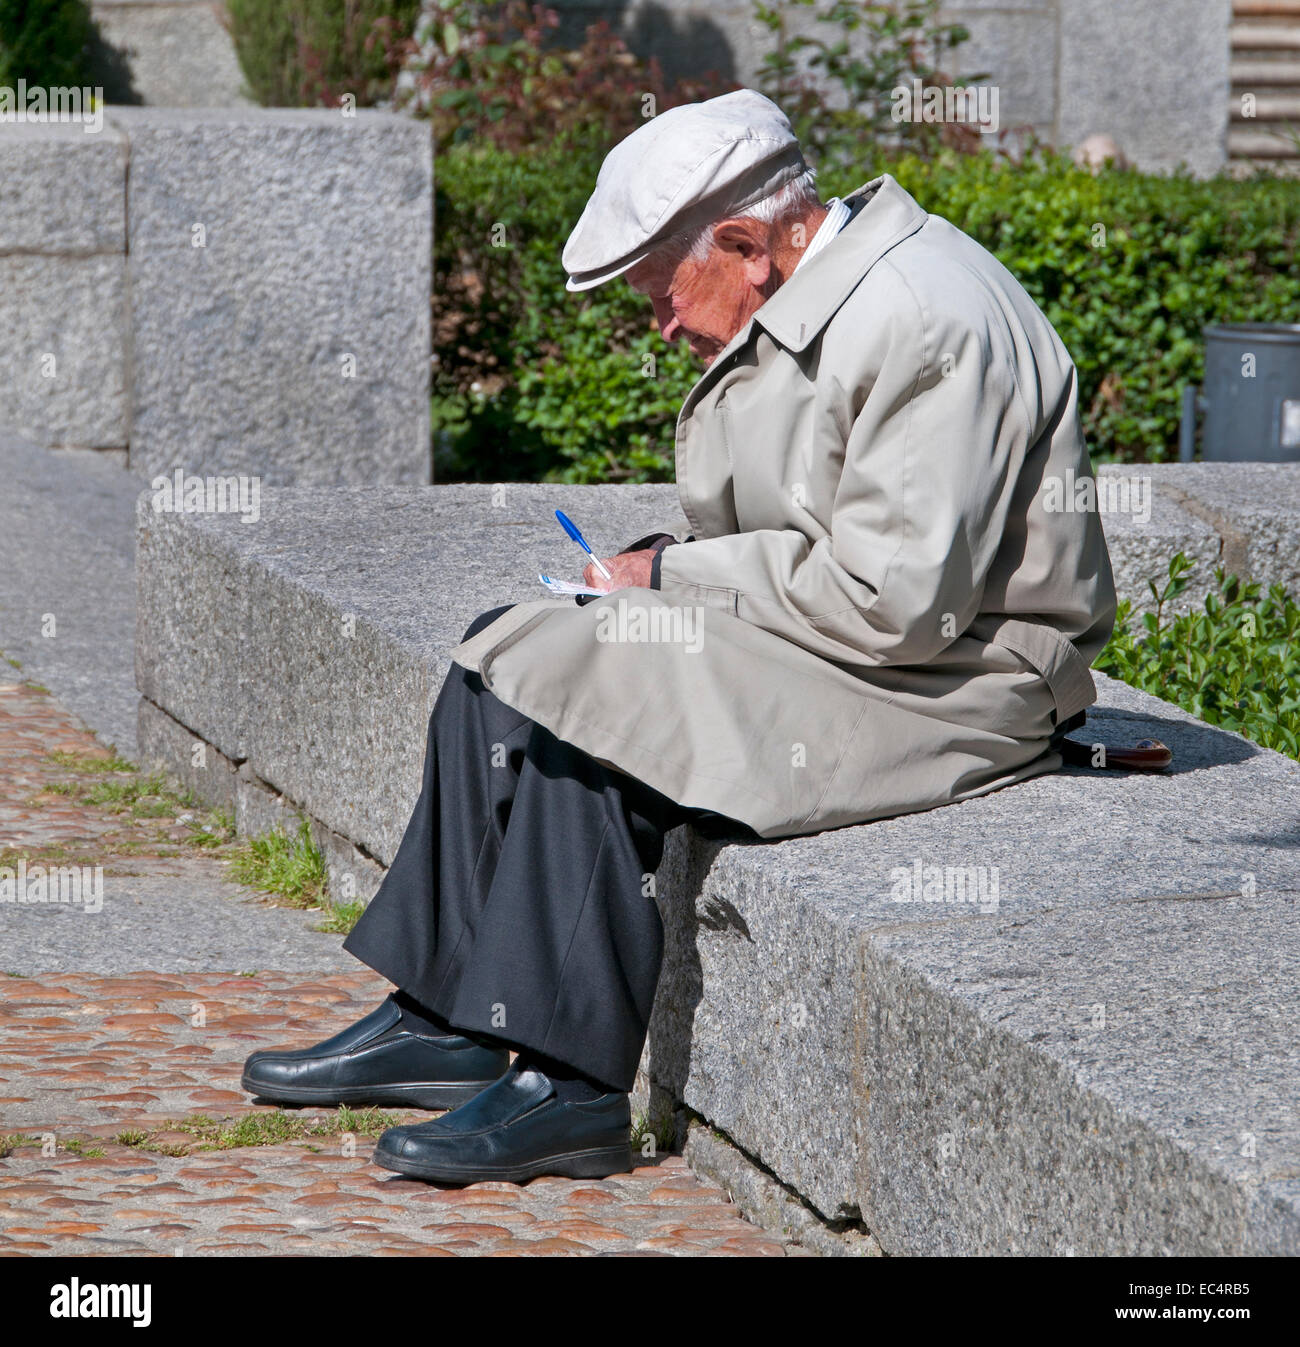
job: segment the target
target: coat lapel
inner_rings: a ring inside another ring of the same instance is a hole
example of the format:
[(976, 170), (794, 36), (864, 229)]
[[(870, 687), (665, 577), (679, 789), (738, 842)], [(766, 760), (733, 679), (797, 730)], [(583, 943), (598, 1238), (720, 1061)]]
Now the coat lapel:
[(786, 349), (798, 352), (814, 340), (874, 265), (893, 247), (919, 230), (928, 218), (927, 212), (889, 175), (882, 175), (844, 198), (850, 206), (860, 199), (864, 204), (825, 249), (797, 272), (757, 311), (752, 320)]

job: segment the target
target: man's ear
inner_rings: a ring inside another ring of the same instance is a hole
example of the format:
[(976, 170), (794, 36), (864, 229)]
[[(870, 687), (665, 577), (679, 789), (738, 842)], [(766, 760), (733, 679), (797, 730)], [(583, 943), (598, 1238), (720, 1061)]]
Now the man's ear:
[(745, 280), (758, 290), (766, 285), (772, 273), (772, 259), (767, 227), (758, 221), (744, 217), (724, 220), (713, 227), (714, 244), (719, 248), (739, 255)]

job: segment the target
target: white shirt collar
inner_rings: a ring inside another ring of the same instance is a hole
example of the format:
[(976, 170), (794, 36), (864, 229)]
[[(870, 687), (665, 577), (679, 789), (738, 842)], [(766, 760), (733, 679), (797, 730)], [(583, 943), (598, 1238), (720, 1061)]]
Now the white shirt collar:
[(832, 198), (828, 204), (827, 213), (825, 218), (794, 269), (795, 272), (832, 241), (839, 231), (848, 221), (852, 213), (851, 209), (841, 198)]

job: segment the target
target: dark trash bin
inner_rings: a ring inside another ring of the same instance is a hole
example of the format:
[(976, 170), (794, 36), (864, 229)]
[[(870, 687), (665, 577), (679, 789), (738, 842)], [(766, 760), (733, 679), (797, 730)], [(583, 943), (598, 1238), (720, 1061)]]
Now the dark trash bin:
[(1199, 395), (1194, 385), (1185, 389), (1179, 459), (1190, 462), (1194, 456), (1196, 412), (1203, 409), (1202, 459), (1210, 461), (1300, 462), (1300, 324), (1243, 323), (1209, 325), (1203, 330), (1206, 342), (1205, 381)]

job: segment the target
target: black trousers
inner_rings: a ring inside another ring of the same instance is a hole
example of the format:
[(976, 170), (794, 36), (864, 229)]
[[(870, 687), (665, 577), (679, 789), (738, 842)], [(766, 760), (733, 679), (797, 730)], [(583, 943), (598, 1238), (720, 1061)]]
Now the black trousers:
[[(566, 743), (486, 690), (478, 674), (452, 665), (430, 718), (422, 789), (393, 865), (343, 947), (455, 1027), (544, 1054), (620, 1090), (631, 1089), (644, 1042), (662, 957), (663, 935), (652, 884), (668, 829), (695, 818), (714, 836), (756, 837), (743, 823), (685, 807)], [(466, 639), (506, 610), (498, 607), (471, 623)]]

